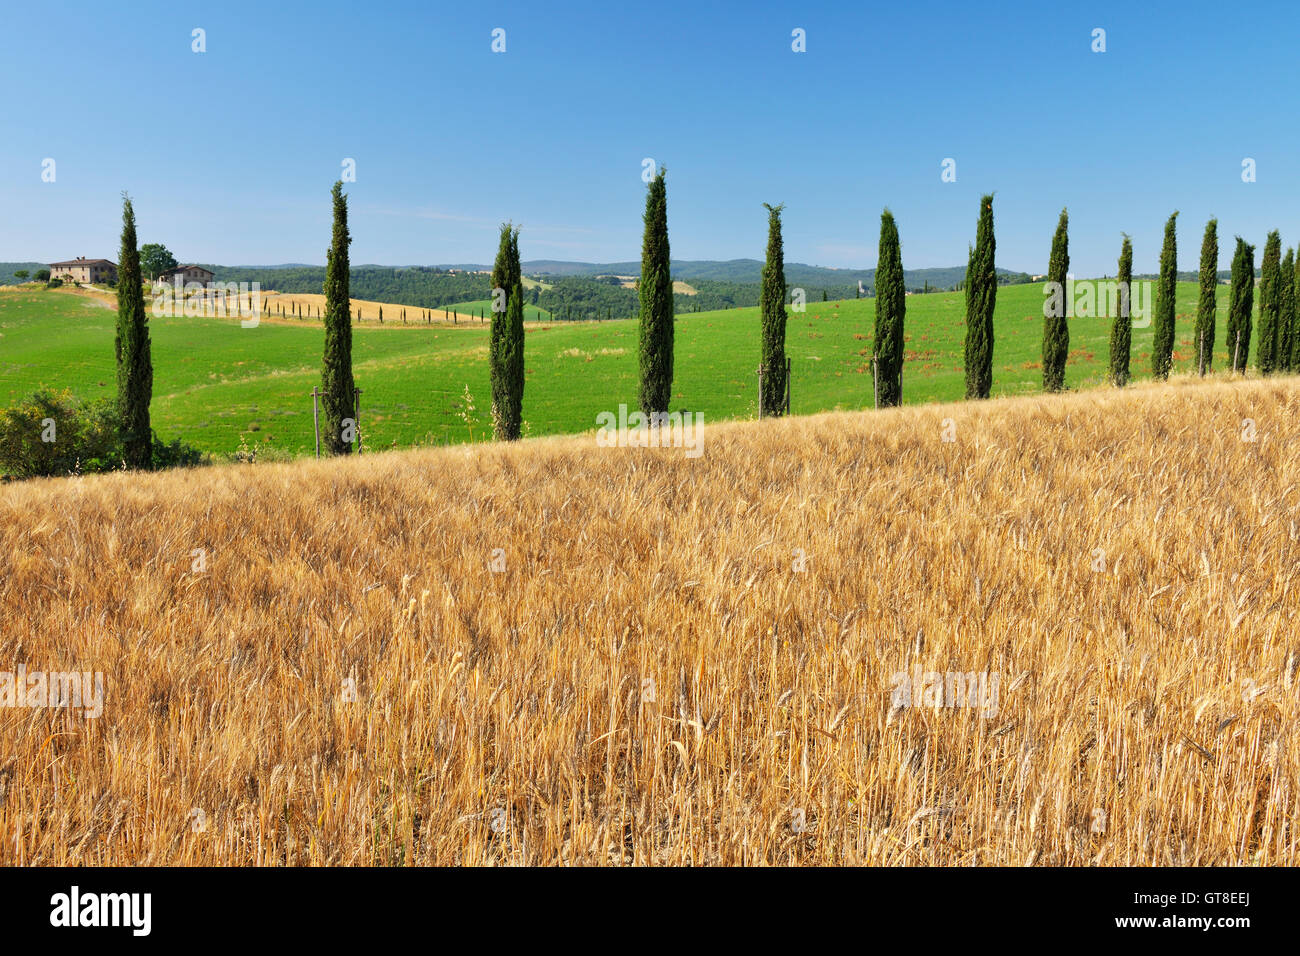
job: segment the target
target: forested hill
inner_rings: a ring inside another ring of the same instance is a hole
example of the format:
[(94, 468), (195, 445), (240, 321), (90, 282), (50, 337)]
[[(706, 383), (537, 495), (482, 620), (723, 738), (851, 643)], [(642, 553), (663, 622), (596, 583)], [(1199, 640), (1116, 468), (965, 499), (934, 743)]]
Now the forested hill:
[[(721, 260), (672, 260), (673, 279), (694, 283), (696, 279), (742, 284), (759, 284), (763, 261), (755, 259)], [(875, 269), (841, 269), (787, 262), (784, 267), (788, 285), (820, 290), (841, 287), (855, 289), (859, 281), (866, 287), (874, 284)], [(608, 276), (637, 276), (641, 270), (639, 261), (588, 263), (553, 260), (532, 260), (521, 263), (524, 273), (531, 275), (585, 277)], [(949, 289), (964, 281), (966, 268), (961, 266), (904, 271), (908, 287)], [(997, 269), (1008, 281), (1029, 280), (1026, 274)], [(465, 264), (441, 267), (459, 269), (486, 269), (483, 265)]]
[[(639, 300), (629, 281), (639, 273), (638, 262), (592, 264), (537, 260), (521, 264), (524, 274), (534, 279), (526, 293), (530, 303), (563, 319), (624, 318), (637, 314)], [(491, 297), (489, 268), (481, 264), (396, 267), (365, 265), (351, 269), (351, 293), (356, 298), (430, 308), (484, 301)], [(678, 261), (673, 264), (673, 279), (688, 284), (674, 295), (677, 312), (703, 311), (758, 305), (762, 262), (747, 259), (726, 262)], [(839, 300), (874, 295), (875, 270), (840, 270), (790, 263), (785, 268), (788, 289), (802, 289), (806, 301)], [(324, 281), (325, 267), (300, 265), (261, 267), (211, 265), (218, 282), (258, 282), (262, 289), (290, 293), (320, 293)], [(918, 292), (954, 289), (964, 278), (964, 267), (905, 271), (907, 289)], [(1029, 282), (1029, 275), (999, 270), (1002, 283)]]

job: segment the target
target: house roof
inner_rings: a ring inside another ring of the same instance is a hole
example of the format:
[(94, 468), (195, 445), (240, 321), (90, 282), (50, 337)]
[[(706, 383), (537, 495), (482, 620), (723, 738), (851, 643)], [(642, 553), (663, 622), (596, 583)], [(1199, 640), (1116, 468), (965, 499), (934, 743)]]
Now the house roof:
[(100, 266), (108, 266), (116, 269), (117, 265), (109, 260), (105, 259), (76, 259), (66, 261), (47, 264), (52, 268), (57, 267), (87, 266), (99, 265)]
[(187, 264), (174, 267), (163, 272), (164, 275), (195, 269), (203, 271), (213, 275), (212, 270), (207, 269), (199, 265), (193, 264)]

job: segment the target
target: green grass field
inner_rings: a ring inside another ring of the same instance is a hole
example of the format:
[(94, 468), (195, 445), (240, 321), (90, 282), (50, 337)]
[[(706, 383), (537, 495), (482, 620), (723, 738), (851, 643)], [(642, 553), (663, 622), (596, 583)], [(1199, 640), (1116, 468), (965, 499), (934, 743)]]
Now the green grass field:
[[(453, 311), (461, 316), (470, 315), (476, 315), (491, 316), (491, 299), (485, 299), (451, 304), (441, 308)], [(525, 304), (525, 322), (548, 321), (552, 318), (550, 313), (530, 304)]]
[[(320, 381), (323, 332), (319, 325), (262, 324), (254, 329), (242, 329), (237, 319), (151, 318), (154, 375), (153, 425), (163, 439), (181, 438), (211, 453), (232, 453), (242, 441), (267, 441), (298, 454), (313, 449), (311, 389)], [(354, 370), (362, 395), (360, 420), (367, 448), (481, 440), (490, 435), (486, 328), (374, 327), (354, 327)], [(114, 311), (84, 296), (59, 289), (0, 293), (0, 403), (9, 404), (40, 387), (68, 389), (87, 399), (114, 391)], [(599, 412), (637, 404), (637, 325), (631, 320), (529, 327), (527, 332), (524, 413), (530, 435), (591, 431)], [(796, 414), (869, 407), (872, 402), (871, 355), (874, 300), (809, 303), (806, 313), (790, 313), (786, 338), (793, 369), (792, 411)], [(676, 331), (674, 409), (702, 412), (706, 421), (754, 416), (759, 345), (758, 309), (681, 314)], [(964, 301), (960, 292), (909, 296), (903, 385), (906, 404), (961, 399)], [(1024, 394), (1041, 388), (1042, 285), (999, 288), (995, 318), (994, 395)], [(1104, 384), (1110, 319), (1072, 319), (1068, 385), (1082, 389)], [(1193, 370), (1196, 356), (1191, 344), (1197, 295), (1195, 283), (1178, 284), (1175, 372)], [(1136, 378), (1149, 377), (1152, 330), (1133, 329), (1132, 367)], [(1228, 288), (1220, 286), (1214, 367), (1223, 368)], [(467, 385), (474, 399), (476, 424), (466, 426), (462, 397)]]

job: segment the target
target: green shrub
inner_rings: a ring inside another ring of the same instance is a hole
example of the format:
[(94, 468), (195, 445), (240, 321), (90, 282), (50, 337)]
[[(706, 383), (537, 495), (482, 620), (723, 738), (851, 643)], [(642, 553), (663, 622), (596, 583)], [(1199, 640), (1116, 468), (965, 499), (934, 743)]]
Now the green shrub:
[[(119, 435), (120, 427), (116, 405), (110, 398), (81, 403), (68, 392), (56, 394), (42, 389), (8, 409), (0, 409), (0, 475), (20, 479), (106, 472), (122, 468), (123, 456)], [(152, 437), (151, 465), (153, 469), (195, 466), (208, 463), (208, 456), (179, 439), (164, 443), (155, 433)]]
[(229, 454), (228, 458), (232, 463), (283, 462), (292, 461), (296, 457), (293, 453), (271, 443), (270, 439), (250, 445), (245, 436), (241, 434), (239, 447), (234, 452)]
[(209, 463), (209, 457), (193, 446), (186, 444), (180, 439), (176, 439), (169, 443), (164, 443), (155, 432), (152, 438), (152, 451), (151, 462), (153, 470), (158, 470), (181, 467), (194, 467)]
[(0, 472), (15, 478), (64, 475), (111, 470), (120, 466), (116, 419), (110, 400), (103, 400), (92, 403), (79, 403), (67, 392), (57, 394), (41, 390), (7, 409), (0, 409)]
[(47, 281), (47, 288), (59, 288), (63, 284), (63, 280), (54, 278)]

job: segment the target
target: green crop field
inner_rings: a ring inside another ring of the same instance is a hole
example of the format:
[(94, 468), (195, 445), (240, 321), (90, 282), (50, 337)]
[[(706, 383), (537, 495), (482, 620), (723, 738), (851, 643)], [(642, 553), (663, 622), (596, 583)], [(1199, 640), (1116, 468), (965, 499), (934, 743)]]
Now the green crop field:
[[(151, 318), (154, 379), (152, 414), (154, 427), (165, 440), (179, 437), (211, 453), (232, 453), (244, 437), (302, 454), (313, 448), (311, 389), (320, 381), (323, 332), (320, 326), (265, 323), (246, 330), (234, 318)], [(486, 327), (362, 327), (354, 328), (354, 369), (362, 395), (360, 421), (368, 448), (484, 440), (490, 433)], [(114, 391), (114, 311), (88, 297), (62, 290), (10, 291), (0, 295), (0, 402), (8, 404), (43, 386), (89, 398), (108, 395)], [(524, 417), (530, 435), (591, 431), (598, 413), (637, 403), (637, 325), (630, 320), (532, 326), (527, 329)], [(873, 401), (870, 368), (874, 300), (809, 303), (806, 312), (789, 314), (786, 345), (792, 361), (792, 409), (795, 414), (869, 407)], [(679, 315), (676, 329), (674, 409), (702, 412), (706, 421), (754, 416), (760, 341), (757, 308)], [(964, 299), (959, 292), (908, 297), (904, 399), (907, 404), (960, 399), (964, 393), (962, 362)], [(994, 396), (1032, 392), (1041, 388), (1042, 285), (999, 288), (995, 318)], [(1110, 319), (1072, 318), (1067, 382), (1074, 389), (1104, 384)], [(1196, 356), (1191, 344), (1197, 289), (1193, 283), (1178, 284), (1175, 372), (1194, 370)], [(1149, 377), (1150, 327), (1133, 329), (1132, 367), (1136, 378)], [(1229, 289), (1221, 285), (1214, 364), (1220, 370), (1228, 357), (1223, 343)], [(467, 385), (476, 406), (471, 413), (462, 402)]]

